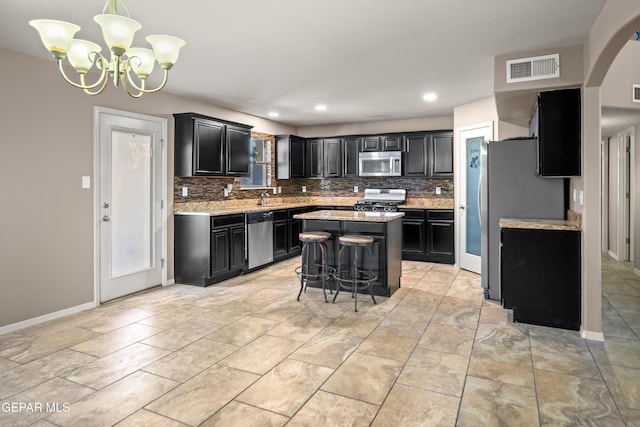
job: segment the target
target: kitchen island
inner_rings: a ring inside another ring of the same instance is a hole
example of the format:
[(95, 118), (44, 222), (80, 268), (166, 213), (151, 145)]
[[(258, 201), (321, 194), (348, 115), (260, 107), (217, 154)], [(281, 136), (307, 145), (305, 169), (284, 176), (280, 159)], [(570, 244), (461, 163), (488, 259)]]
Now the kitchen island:
[[(374, 295), (381, 296), (391, 296), (400, 286), (402, 255), (402, 222), (403, 212), (372, 212), (320, 210), (295, 215), (294, 218), (303, 220), (303, 231), (327, 231), (333, 236), (327, 244), (329, 265), (337, 267), (337, 257), (339, 248), (338, 237), (345, 234), (358, 234), (371, 236), (374, 240), (373, 250), (371, 256), (365, 249), (361, 267), (366, 269), (371, 265), (374, 273), (378, 276), (372, 287)], [(314, 264), (320, 264), (320, 252), (314, 254)], [(335, 288), (333, 280), (330, 285)]]

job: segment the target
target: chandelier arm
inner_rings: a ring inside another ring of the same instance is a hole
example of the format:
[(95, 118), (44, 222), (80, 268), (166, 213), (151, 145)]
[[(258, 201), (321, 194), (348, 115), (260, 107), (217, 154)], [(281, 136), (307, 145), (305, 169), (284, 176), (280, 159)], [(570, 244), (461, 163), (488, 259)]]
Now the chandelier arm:
[[(124, 74), (127, 74), (127, 75), (122, 77), (122, 84), (123, 88), (128, 95), (134, 98), (138, 98), (142, 96), (144, 92), (137, 87), (129, 78), (127, 73)], [(129, 83), (133, 83), (134, 88), (139, 91), (137, 93), (133, 93), (129, 87)]]
[[(102, 93), (105, 89), (109, 80), (108, 78), (104, 78), (103, 80), (102, 78), (102, 84), (99, 88), (92, 92), (89, 88), (83, 89), (84, 92), (89, 95), (96, 95)], [(84, 75), (81, 75), (81, 82), (84, 83)], [(100, 82), (100, 81), (101, 80), (97, 81)]]
[[(77, 83), (71, 80), (67, 75), (64, 70), (62, 63), (62, 59), (58, 59), (58, 67), (61, 74), (66, 81), (66, 82), (75, 87), (85, 90), (89, 90), (99, 86), (99, 85), (103, 84), (103, 80), (106, 81), (106, 77), (107, 67), (103, 61), (102, 70), (99, 79), (95, 83), (87, 86), (84, 82), (84, 74), (80, 74), (81, 78), (81, 83)], [(96, 60), (97, 62), (105, 58), (98, 54), (98, 58)]]
[(164, 72), (164, 76), (163, 80), (159, 86), (153, 89), (145, 89), (145, 80), (141, 80), (141, 84), (142, 85), (138, 86), (133, 79), (130, 74), (130, 69), (122, 79), (124, 85), (126, 80), (134, 88), (142, 93), (152, 93), (157, 92), (163, 89), (167, 83), (168, 79), (169, 70), (165, 69)]

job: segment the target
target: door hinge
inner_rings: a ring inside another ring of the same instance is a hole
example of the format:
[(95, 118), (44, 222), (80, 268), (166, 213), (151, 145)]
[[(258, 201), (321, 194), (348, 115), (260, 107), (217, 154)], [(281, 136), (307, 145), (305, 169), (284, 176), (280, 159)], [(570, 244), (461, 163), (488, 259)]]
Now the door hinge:
[(626, 198), (628, 198), (629, 200), (630, 196), (630, 192), (626, 192)]
[(161, 199), (160, 204), (161, 209), (164, 209), (164, 200), (162, 200)]
[(163, 258), (162, 257), (160, 261), (161, 263), (161, 268), (164, 268), (165, 264), (165, 259)]
[(625, 150), (627, 153), (630, 153), (630, 146), (627, 146)]
[(626, 245), (627, 244), (630, 244), (630, 239), (628, 236), (625, 240)]

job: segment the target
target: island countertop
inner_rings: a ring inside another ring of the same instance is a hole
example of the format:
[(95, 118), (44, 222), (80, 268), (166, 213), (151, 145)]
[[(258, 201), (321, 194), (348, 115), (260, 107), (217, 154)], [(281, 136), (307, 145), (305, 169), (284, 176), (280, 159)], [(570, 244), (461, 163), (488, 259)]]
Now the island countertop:
[(324, 220), (370, 222), (387, 222), (401, 218), (405, 216), (404, 212), (372, 212), (354, 211), (332, 210), (320, 210), (306, 213), (296, 214), (293, 218), (307, 220)]

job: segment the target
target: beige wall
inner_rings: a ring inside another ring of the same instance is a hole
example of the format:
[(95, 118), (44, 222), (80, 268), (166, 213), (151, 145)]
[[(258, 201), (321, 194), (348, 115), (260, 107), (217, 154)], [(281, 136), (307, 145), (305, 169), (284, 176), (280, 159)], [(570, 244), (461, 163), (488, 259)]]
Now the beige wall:
[(632, 102), (632, 84), (640, 84), (640, 42), (636, 41), (628, 41), (613, 62), (606, 75), (601, 87), (602, 93), (602, 106), (632, 109), (640, 109), (640, 103), (636, 103)]
[(454, 124), (455, 133), (454, 138), (457, 138), (457, 130), (461, 128), (487, 122), (493, 122), (493, 140), (501, 139), (499, 137), (497, 122), (498, 116), (494, 97), (490, 97), (460, 106), (454, 108)]
[(634, 170), (635, 172), (634, 189), (633, 189), (635, 198), (634, 205), (634, 223), (635, 227), (633, 231), (634, 233), (634, 266), (636, 271), (640, 272), (640, 195), (640, 145), (638, 142), (640, 139), (640, 124), (635, 125), (634, 138)]
[[(0, 270), (1, 274), (0, 327), (88, 303), (93, 302), (93, 190), (81, 189), (81, 175), (93, 176), (93, 110), (95, 105), (167, 118), (168, 124), (168, 188), (173, 189), (173, 112), (193, 111), (219, 118), (253, 125), (256, 131), (272, 134), (296, 132), (296, 128), (164, 93), (146, 95), (137, 100), (127, 96), (121, 88), (109, 87), (102, 95), (91, 97), (65, 83), (57, 72), (55, 63), (0, 49), (0, 92), (2, 96), (0, 116), (0, 192), (3, 202), (0, 212)], [(169, 221), (169, 266), (172, 266), (172, 222)], [(172, 190), (168, 191), (170, 213), (172, 210)]]

